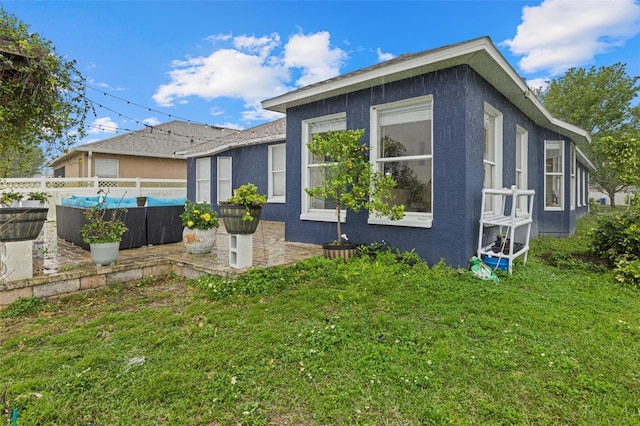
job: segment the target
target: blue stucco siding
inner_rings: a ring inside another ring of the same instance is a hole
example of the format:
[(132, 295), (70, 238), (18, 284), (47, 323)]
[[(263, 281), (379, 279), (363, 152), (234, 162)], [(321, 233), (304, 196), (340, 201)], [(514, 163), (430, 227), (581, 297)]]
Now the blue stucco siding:
[[(236, 188), (243, 184), (250, 182), (258, 186), (258, 191), (263, 194), (268, 194), (268, 144), (257, 145), (245, 146), (228, 150), (215, 156), (211, 156), (211, 200), (217, 210), (217, 187), (216, 183), (217, 171), (217, 157), (232, 157), (232, 188)], [(267, 203), (263, 208), (261, 218), (265, 220), (274, 221), (283, 221), (285, 216), (285, 203)], [(187, 168), (188, 182), (187, 195), (189, 199), (195, 199), (195, 159), (189, 158)]]
[(352, 241), (362, 243), (385, 241), (402, 250), (414, 250), (432, 265), (442, 258), (450, 265), (464, 266), (477, 249), (481, 196), (483, 184), (484, 102), (489, 103), (503, 115), (503, 152), (502, 187), (509, 187), (515, 183), (515, 155), (516, 125), (528, 131), (528, 187), (537, 191), (532, 236), (537, 235), (538, 230), (548, 232), (555, 225), (566, 233), (571, 232), (571, 216), (568, 208), (556, 215), (543, 211), (544, 139), (566, 139), (552, 132), (540, 128), (468, 66), (460, 66), (287, 109), (287, 198), (285, 239), (292, 241), (322, 243), (335, 240), (335, 223), (301, 220), (301, 158), (302, 150), (301, 141), (302, 121), (327, 115), (345, 112), (347, 129), (365, 128), (365, 142), (370, 134), (370, 106), (426, 95), (433, 95), (433, 224), (431, 228), (373, 225), (367, 225), (367, 212), (356, 213), (349, 211), (343, 229)]

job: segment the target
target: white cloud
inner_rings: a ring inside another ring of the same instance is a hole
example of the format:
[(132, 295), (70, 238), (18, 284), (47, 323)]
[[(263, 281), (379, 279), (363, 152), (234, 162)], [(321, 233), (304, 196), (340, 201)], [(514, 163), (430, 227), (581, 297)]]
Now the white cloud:
[(299, 68), (303, 75), (296, 81), (296, 85), (301, 87), (334, 77), (340, 74), (340, 69), (347, 58), (347, 54), (342, 50), (338, 48), (331, 48), (330, 43), (330, 34), (325, 31), (310, 35), (298, 34), (291, 37), (285, 47), (284, 58), (284, 63), (287, 68)]
[(391, 53), (385, 53), (379, 48), (377, 48), (376, 51), (378, 58), (379, 61), (382, 62), (395, 58), (395, 55)]
[(155, 117), (150, 117), (143, 120), (142, 119), (142, 123), (143, 123), (150, 126), (156, 126), (162, 123)]
[(516, 37), (503, 42), (515, 56), (523, 56), (518, 65), (525, 72), (547, 70), (554, 74), (563, 72), (570, 68), (594, 62), (595, 55), (607, 52), (617, 47), (623, 46), (625, 42), (640, 32), (640, 5), (633, 0), (545, 0), (539, 6), (523, 7), (522, 22), (518, 27)]
[[(279, 118), (279, 114), (261, 109), (261, 101), (278, 95), (292, 89), (290, 85), (293, 78), (297, 87), (310, 84), (339, 75), (340, 69), (347, 57), (343, 50), (331, 47), (329, 32), (319, 32), (312, 34), (299, 33), (290, 37), (286, 44), (282, 46), (280, 36), (275, 33), (260, 37), (244, 35), (234, 37), (227, 35), (210, 36), (208, 40), (216, 43), (225, 42), (231, 46), (217, 49), (207, 56), (191, 57), (184, 60), (177, 60), (172, 63), (172, 69), (169, 73), (169, 82), (158, 87), (152, 98), (158, 104), (165, 107), (187, 102), (189, 97), (199, 97), (208, 101), (222, 97), (243, 100), (245, 109), (241, 116), (246, 120), (256, 120)], [(211, 113), (216, 114), (218, 110), (212, 106)]]
[(544, 77), (540, 78), (529, 79), (525, 82), (529, 88), (533, 90), (538, 90), (538, 89), (544, 92), (548, 88), (549, 84), (549, 79)]
[(91, 123), (87, 132), (89, 134), (93, 134), (104, 133), (108, 134), (113, 133), (117, 133), (119, 127), (117, 123), (113, 121), (110, 117), (104, 117), (102, 118), (98, 118)]

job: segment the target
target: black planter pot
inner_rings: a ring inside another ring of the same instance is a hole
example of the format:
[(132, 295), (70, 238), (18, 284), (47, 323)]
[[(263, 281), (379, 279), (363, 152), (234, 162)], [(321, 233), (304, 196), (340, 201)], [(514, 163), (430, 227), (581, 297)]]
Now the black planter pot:
[(244, 220), (242, 219), (246, 211), (245, 206), (232, 204), (219, 204), (220, 210), (220, 214), (226, 230), (230, 234), (238, 234), (243, 235), (256, 233), (255, 232), (259, 223), (262, 207), (262, 206), (249, 207), (250, 213), (254, 220)]
[(8, 208), (0, 208), (0, 242), (10, 242), (34, 240), (39, 236), (47, 217), (48, 208), (22, 207), (10, 207)]
[(354, 243), (326, 243), (322, 245), (325, 258), (331, 259), (338, 258), (342, 258), (346, 260), (353, 256), (357, 253), (357, 245)]

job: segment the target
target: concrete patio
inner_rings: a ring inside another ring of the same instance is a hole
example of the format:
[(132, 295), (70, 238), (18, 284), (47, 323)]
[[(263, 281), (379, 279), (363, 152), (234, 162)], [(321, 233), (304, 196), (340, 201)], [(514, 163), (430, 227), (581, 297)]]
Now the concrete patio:
[[(205, 274), (232, 276), (245, 270), (229, 267), (229, 237), (222, 224), (218, 231), (216, 246), (212, 253), (203, 255), (187, 254), (182, 243), (142, 247), (120, 251), (117, 264), (112, 266), (97, 267), (92, 263), (90, 252), (57, 237), (55, 222), (46, 222), (40, 237), (33, 243), (33, 278), (27, 280), (0, 282), (0, 307), (23, 297), (49, 297), (92, 290), (116, 281), (125, 282), (172, 273), (189, 278), (193, 278)], [(287, 264), (310, 257), (323, 254), (320, 246), (284, 241), (284, 223), (261, 221), (253, 238), (253, 266), (273, 266)]]

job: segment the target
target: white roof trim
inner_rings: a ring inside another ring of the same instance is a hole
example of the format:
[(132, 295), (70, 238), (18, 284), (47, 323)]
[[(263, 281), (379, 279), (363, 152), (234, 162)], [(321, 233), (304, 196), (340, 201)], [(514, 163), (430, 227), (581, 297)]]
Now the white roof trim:
[(289, 108), (325, 99), (439, 70), (467, 64), (472, 68), (539, 125), (554, 131), (579, 143), (591, 143), (588, 132), (553, 117), (534, 96), (530, 96), (530, 90), (516, 72), (496, 48), (487, 36), (477, 39), (432, 50), (406, 58), (400, 57), (380, 64), (295, 90), (262, 102), (263, 108), (284, 113)]
[(231, 142), (203, 151), (187, 154), (186, 151), (176, 151), (175, 154), (189, 158), (211, 156), (238, 147), (254, 145), (286, 140), (286, 134), (280, 134), (276, 135), (272, 135), (259, 138), (250, 139)]

